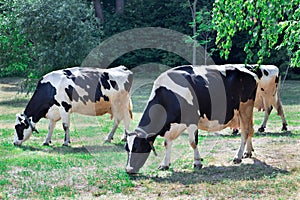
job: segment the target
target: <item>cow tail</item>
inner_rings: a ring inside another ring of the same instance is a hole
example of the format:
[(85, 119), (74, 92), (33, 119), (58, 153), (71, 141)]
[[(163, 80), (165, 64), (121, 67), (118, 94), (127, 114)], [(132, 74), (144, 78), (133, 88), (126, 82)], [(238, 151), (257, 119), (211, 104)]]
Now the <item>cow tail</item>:
[(133, 119), (132, 106), (132, 102), (130, 97), (129, 99), (129, 109), (130, 119), (134, 120)]

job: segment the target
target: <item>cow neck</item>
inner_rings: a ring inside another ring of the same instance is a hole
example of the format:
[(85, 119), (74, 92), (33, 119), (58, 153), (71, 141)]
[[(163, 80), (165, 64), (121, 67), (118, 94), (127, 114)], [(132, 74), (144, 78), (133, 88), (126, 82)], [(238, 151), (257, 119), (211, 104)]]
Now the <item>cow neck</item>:
[(32, 105), (31, 100), (26, 107), (23, 113), (28, 117), (26, 118), (32, 118), (33, 123), (37, 123), (40, 119), (44, 117), (44, 115), (43, 117), (40, 113), (42, 112), (37, 112), (36, 110), (32, 110), (38, 105)]

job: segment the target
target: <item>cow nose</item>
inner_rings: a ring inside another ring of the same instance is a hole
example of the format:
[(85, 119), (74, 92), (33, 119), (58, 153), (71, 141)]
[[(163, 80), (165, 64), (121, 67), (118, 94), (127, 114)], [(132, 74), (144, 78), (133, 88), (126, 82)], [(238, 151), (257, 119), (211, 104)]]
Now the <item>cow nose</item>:
[(133, 169), (133, 167), (128, 167), (127, 165), (126, 170), (126, 172), (129, 174), (137, 174), (136, 170)]
[(16, 142), (12, 143), (15, 145), (13, 146), (21, 146), (21, 143)]

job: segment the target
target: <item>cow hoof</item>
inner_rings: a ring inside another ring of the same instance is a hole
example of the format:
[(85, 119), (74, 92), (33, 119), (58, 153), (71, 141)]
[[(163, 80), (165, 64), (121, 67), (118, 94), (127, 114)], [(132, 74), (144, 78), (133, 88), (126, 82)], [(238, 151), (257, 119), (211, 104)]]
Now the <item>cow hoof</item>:
[(260, 132), (264, 132), (265, 130), (265, 128), (263, 127), (261, 127), (257, 130)]
[(107, 143), (111, 143), (111, 139), (105, 139), (105, 141), (103, 142)]
[(242, 159), (236, 158), (234, 158), (233, 162), (234, 164), (238, 164), (242, 162)]
[(50, 146), (49, 143), (45, 142), (44, 141), (43, 146)]
[(69, 147), (69, 145), (64, 143), (62, 146)]
[(232, 133), (233, 136), (237, 136), (239, 131), (238, 129), (234, 129)]
[(288, 130), (286, 126), (283, 126), (281, 130), (282, 131), (287, 131)]
[[(243, 158), (251, 158), (252, 157), (252, 153), (250, 152), (251, 153), (245, 152)], [(254, 150), (253, 149), (253, 151), (254, 151)]]
[(203, 165), (201, 164), (194, 164), (194, 169), (198, 170), (202, 169)]
[(164, 171), (169, 170), (169, 166), (159, 166), (158, 169), (162, 171)]

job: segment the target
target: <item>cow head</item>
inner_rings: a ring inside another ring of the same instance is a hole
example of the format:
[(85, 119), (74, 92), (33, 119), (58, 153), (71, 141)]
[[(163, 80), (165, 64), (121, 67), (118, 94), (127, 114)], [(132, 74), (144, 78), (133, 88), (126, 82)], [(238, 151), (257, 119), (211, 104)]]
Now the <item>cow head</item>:
[(126, 172), (130, 174), (133, 174), (138, 173), (139, 169), (144, 165), (152, 149), (153, 150), (155, 155), (157, 155), (153, 146), (153, 141), (149, 140), (149, 138), (154, 136), (156, 134), (148, 134), (141, 129), (137, 129), (129, 134), (126, 130), (126, 132), (127, 140), (125, 146), (125, 148), (128, 154), (127, 164), (126, 167)]
[(16, 117), (15, 128), (14, 145), (17, 146), (21, 145), (22, 143), (23, 142), (27, 140), (31, 135), (33, 131), (37, 132), (39, 132), (35, 129), (34, 124), (30, 118), (29, 118), (24, 114), (17, 114)]

